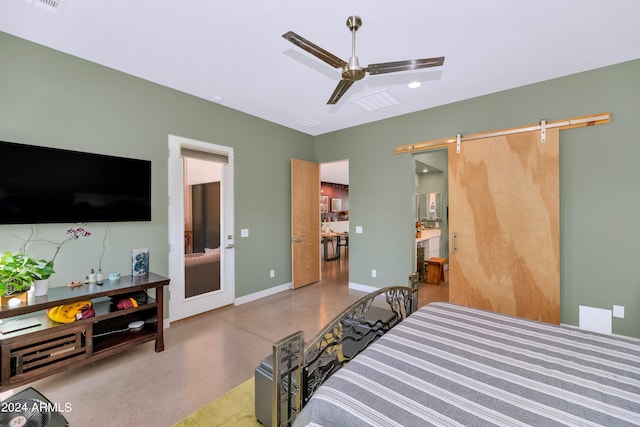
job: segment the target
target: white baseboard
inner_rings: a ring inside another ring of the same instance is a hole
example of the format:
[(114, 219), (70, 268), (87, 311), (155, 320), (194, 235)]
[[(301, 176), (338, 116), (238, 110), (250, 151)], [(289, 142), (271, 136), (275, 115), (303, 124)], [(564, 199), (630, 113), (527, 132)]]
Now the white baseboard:
[(241, 297), (235, 298), (234, 305), (236, 306), (241, 305), (253, 301), (288, 290), (292, 288), (292, 283), (290, 282), (284, 284), (267, 289)]
[(349, 282), (348, 286), (350, 290), (351, 289), (368, 293), (374, 292), (379, 290), (381, 288), (378, 288), (366, 285), (359, 284), (351, 282)]
[[(234, 305), (240, 305), (263, 298), (269, 296), (288, 290), (292, 289), (292, 283), (290, 282), (284, 284), (261, 291), (254, 293), (241, 297), (235, 299)], [(379, 290), (380, 288), (349, 282), (348, 286), (351, 289), (364, 292), (369, 293)]]

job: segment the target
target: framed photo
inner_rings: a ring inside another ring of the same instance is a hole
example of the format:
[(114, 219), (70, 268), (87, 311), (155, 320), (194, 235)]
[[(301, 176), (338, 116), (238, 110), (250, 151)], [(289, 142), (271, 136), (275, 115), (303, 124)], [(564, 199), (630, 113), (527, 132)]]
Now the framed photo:
[(320, 212), (323, 213), (328, 213), (328, 196), (320, 196)]
[(148, 276), (149, 272), (149, 251), (147, 247), (143, 249), (136, 249), (132, 250), (132, 276)]
[(342, 210), (341, 207), (341, 199), (335, 198), (334, 197), (331, 201), (331, 211), (334, 212), (339, 212)]
[(436, 212), (436, 193), (429, 193), (429, 207), (428, 211), (432, 213)]

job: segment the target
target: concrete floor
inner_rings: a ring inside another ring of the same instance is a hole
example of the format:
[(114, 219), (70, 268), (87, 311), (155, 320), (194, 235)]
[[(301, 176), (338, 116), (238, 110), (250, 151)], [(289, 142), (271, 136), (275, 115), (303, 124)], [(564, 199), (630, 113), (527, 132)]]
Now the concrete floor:
[[(272, 342), (302, 329), (307, 337), (313, 337), (327, 322), (366, 293), (348, 289), (348, 257), (343, 257), (337, 261), (323, 262), (323, 281), (295, 290), (290, 290), (239, 306), (223, 308), (174, 323), (165, 330), (165, 352), (154, 353), (153, 343), (148, 343), (120, 354), (86, 366), (70, 370), (1, 394), (2, 399), (29, 386), (33, 387), (53, 402), (70, 409), (65, 415), (71, 426), (90, 425), (94, 427), (113, 426), (170, 426), (253, 376), (255, 367), (272, 351)], [(421, 283), (419, 303), (448, 300), (448, 284), (432, 285)]]

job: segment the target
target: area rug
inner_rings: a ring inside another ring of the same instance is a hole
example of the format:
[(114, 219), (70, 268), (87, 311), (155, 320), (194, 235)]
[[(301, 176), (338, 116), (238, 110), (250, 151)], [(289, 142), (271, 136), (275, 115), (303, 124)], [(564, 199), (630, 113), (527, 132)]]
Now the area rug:
[(255, 419), (255, 410), (254, 406), (255, 398), (254, 377), (243, 383), (176, 424), (172, 427), (224, 427), (228, 426), (239, 427), (258, 427), (263, 426)]

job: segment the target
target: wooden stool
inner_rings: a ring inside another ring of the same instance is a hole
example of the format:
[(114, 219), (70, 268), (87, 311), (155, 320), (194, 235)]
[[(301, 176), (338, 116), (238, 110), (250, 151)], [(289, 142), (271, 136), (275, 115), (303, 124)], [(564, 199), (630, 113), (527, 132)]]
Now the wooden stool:
[(444, 280), (444, 265), (448, 259), (444, 258), (438, 258), (432, 257), (425, 261), (427, 264), (427, 277), (426, 282), (432, 284), (440, 284), (440, 282)]

